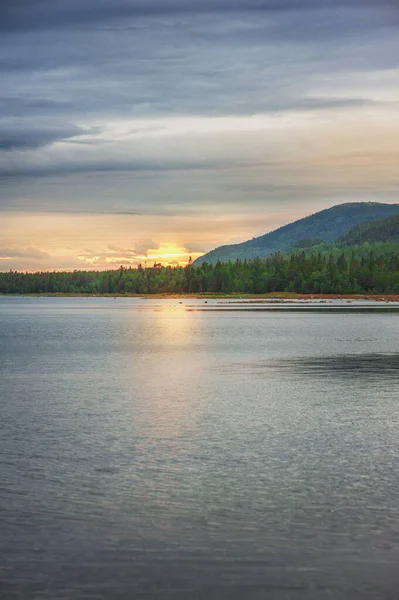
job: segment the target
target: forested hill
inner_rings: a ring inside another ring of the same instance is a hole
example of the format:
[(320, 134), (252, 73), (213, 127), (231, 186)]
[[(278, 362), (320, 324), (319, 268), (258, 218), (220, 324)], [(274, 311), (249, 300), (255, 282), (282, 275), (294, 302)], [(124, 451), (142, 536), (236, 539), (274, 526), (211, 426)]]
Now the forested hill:
[(94, 294), (209, 293), (237, 293), (260, 294), (271, 292), (330, 293), (368, 293), (399, 294), (399, 244), (380, 244), (357, 246), (321, 246), (286, 254), (276, 253), (268, 258), (211, 264), (205, 263), (196, 267), (190, 264), (185, 267), (180, 267), (124, 268), (100, 272), (92, 271), (21, 273), (10, 271), (0, 274), (0, 294), (44, 294), (51, 293)]
[(218, 260), (223, 262), (239, 259), (249, 259), (266, 257), (277, 251), (285, 252), (303, 240), (318, 239), (327, 243), (332, 243), (344, 236), (357, 224), (384, 218), (393, 215), (399, 215), (399, 204), (368, 203), (367, 202), (353, 203), (340, 204), (289, 224), (267, 234), (239, 244), (222, 246), (206, 254), (195, 261), (196, 266), (205, 262), (216, 264)]
[(399, 243), (399, 215), (394, 215), (389, 217), (370, 222), (360, 223), (350, 230), (347, 235), (343, 236), (339, 241), (346, 245), (357, 245), (365, 243), (369, 243), (372, 244), (382, 242)]

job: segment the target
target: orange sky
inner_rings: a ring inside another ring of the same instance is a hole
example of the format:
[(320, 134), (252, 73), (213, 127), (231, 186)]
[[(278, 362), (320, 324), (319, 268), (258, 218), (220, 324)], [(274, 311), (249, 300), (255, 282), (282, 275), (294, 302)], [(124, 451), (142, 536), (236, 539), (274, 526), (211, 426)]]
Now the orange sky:
[[(285, 224), (289, 215), (282, 213), (277, 213), (262, 221), (255, 215), (247, 215), (244, 219), (240, 217), (208, 219), (197, 217), (122, 215), (63, 214), (41, 213), (37, 214), (7, 213), (5, 217), (7, 221), (7, 227), (3, 233), (3, 246), (9, 249), (8, 256), (1, 256), (3, 268), (21, 268), (29, 270), (44, 269), (96, 269), (113, 268), (122, 265), (136, 265), (140, 262), (150, 264), (155, 261), (164, 264), (186, 264), (190, 256), (193, 260), (208, 250), (220, 244), (221, 240), (231, 243), (242, 241), (253, 235), (259, 235), (265, 230)], [(23, 245), (15, 244), (18, 240), (23, 240)]]

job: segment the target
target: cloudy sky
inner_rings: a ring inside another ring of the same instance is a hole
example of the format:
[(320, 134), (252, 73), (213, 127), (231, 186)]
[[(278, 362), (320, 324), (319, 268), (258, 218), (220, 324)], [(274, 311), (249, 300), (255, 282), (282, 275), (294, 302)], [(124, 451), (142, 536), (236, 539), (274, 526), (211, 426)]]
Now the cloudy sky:
[(245, 240), (323, 208), (347, 201), (399, 202), (399, 0), (129, 0), (2, 0), (0, 7), (0, 206), (1, 216), (0, 269), (104, 268), (160, 259), (165, 264), (186, 261), (218, 245)]

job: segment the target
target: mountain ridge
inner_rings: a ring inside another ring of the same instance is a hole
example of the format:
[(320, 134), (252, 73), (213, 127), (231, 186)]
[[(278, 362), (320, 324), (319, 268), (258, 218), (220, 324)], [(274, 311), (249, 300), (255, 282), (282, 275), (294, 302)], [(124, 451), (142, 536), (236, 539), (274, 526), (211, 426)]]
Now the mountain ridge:
[(377, 220), (399, 214), (399, 203), (390, 204), (375, 202), (347, 202), (317, 212), (293, 222), (282, 226), (277, 229), (263, 235), (238, 244), (221, 246), (198, 258), (194, 264), (198, 265), (206, 262), (213, 263), (239, 259), (245, 259), (264, 258), (275, 252), (289, 250), (294, 244), (303, 240), (316, 238), (328, 243), (333, 243), (344, 237), (354, 227), (359, 224)]

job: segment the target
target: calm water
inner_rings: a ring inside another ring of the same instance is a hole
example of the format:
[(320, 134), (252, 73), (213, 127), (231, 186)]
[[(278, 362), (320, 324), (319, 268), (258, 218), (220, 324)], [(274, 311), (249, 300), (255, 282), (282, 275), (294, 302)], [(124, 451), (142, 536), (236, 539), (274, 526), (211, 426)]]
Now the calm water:
[(234, 307), (212, 301), (167, 301), (123, 299), (0, 298), (1, 455), (0, 472), (0, 598), (53, 600), (136, 599), (358, 599), (399, 600), (399, 311), (384, 304), (380, 311), (347, 306), (343, 312), (331, 306), (279, 308)]

